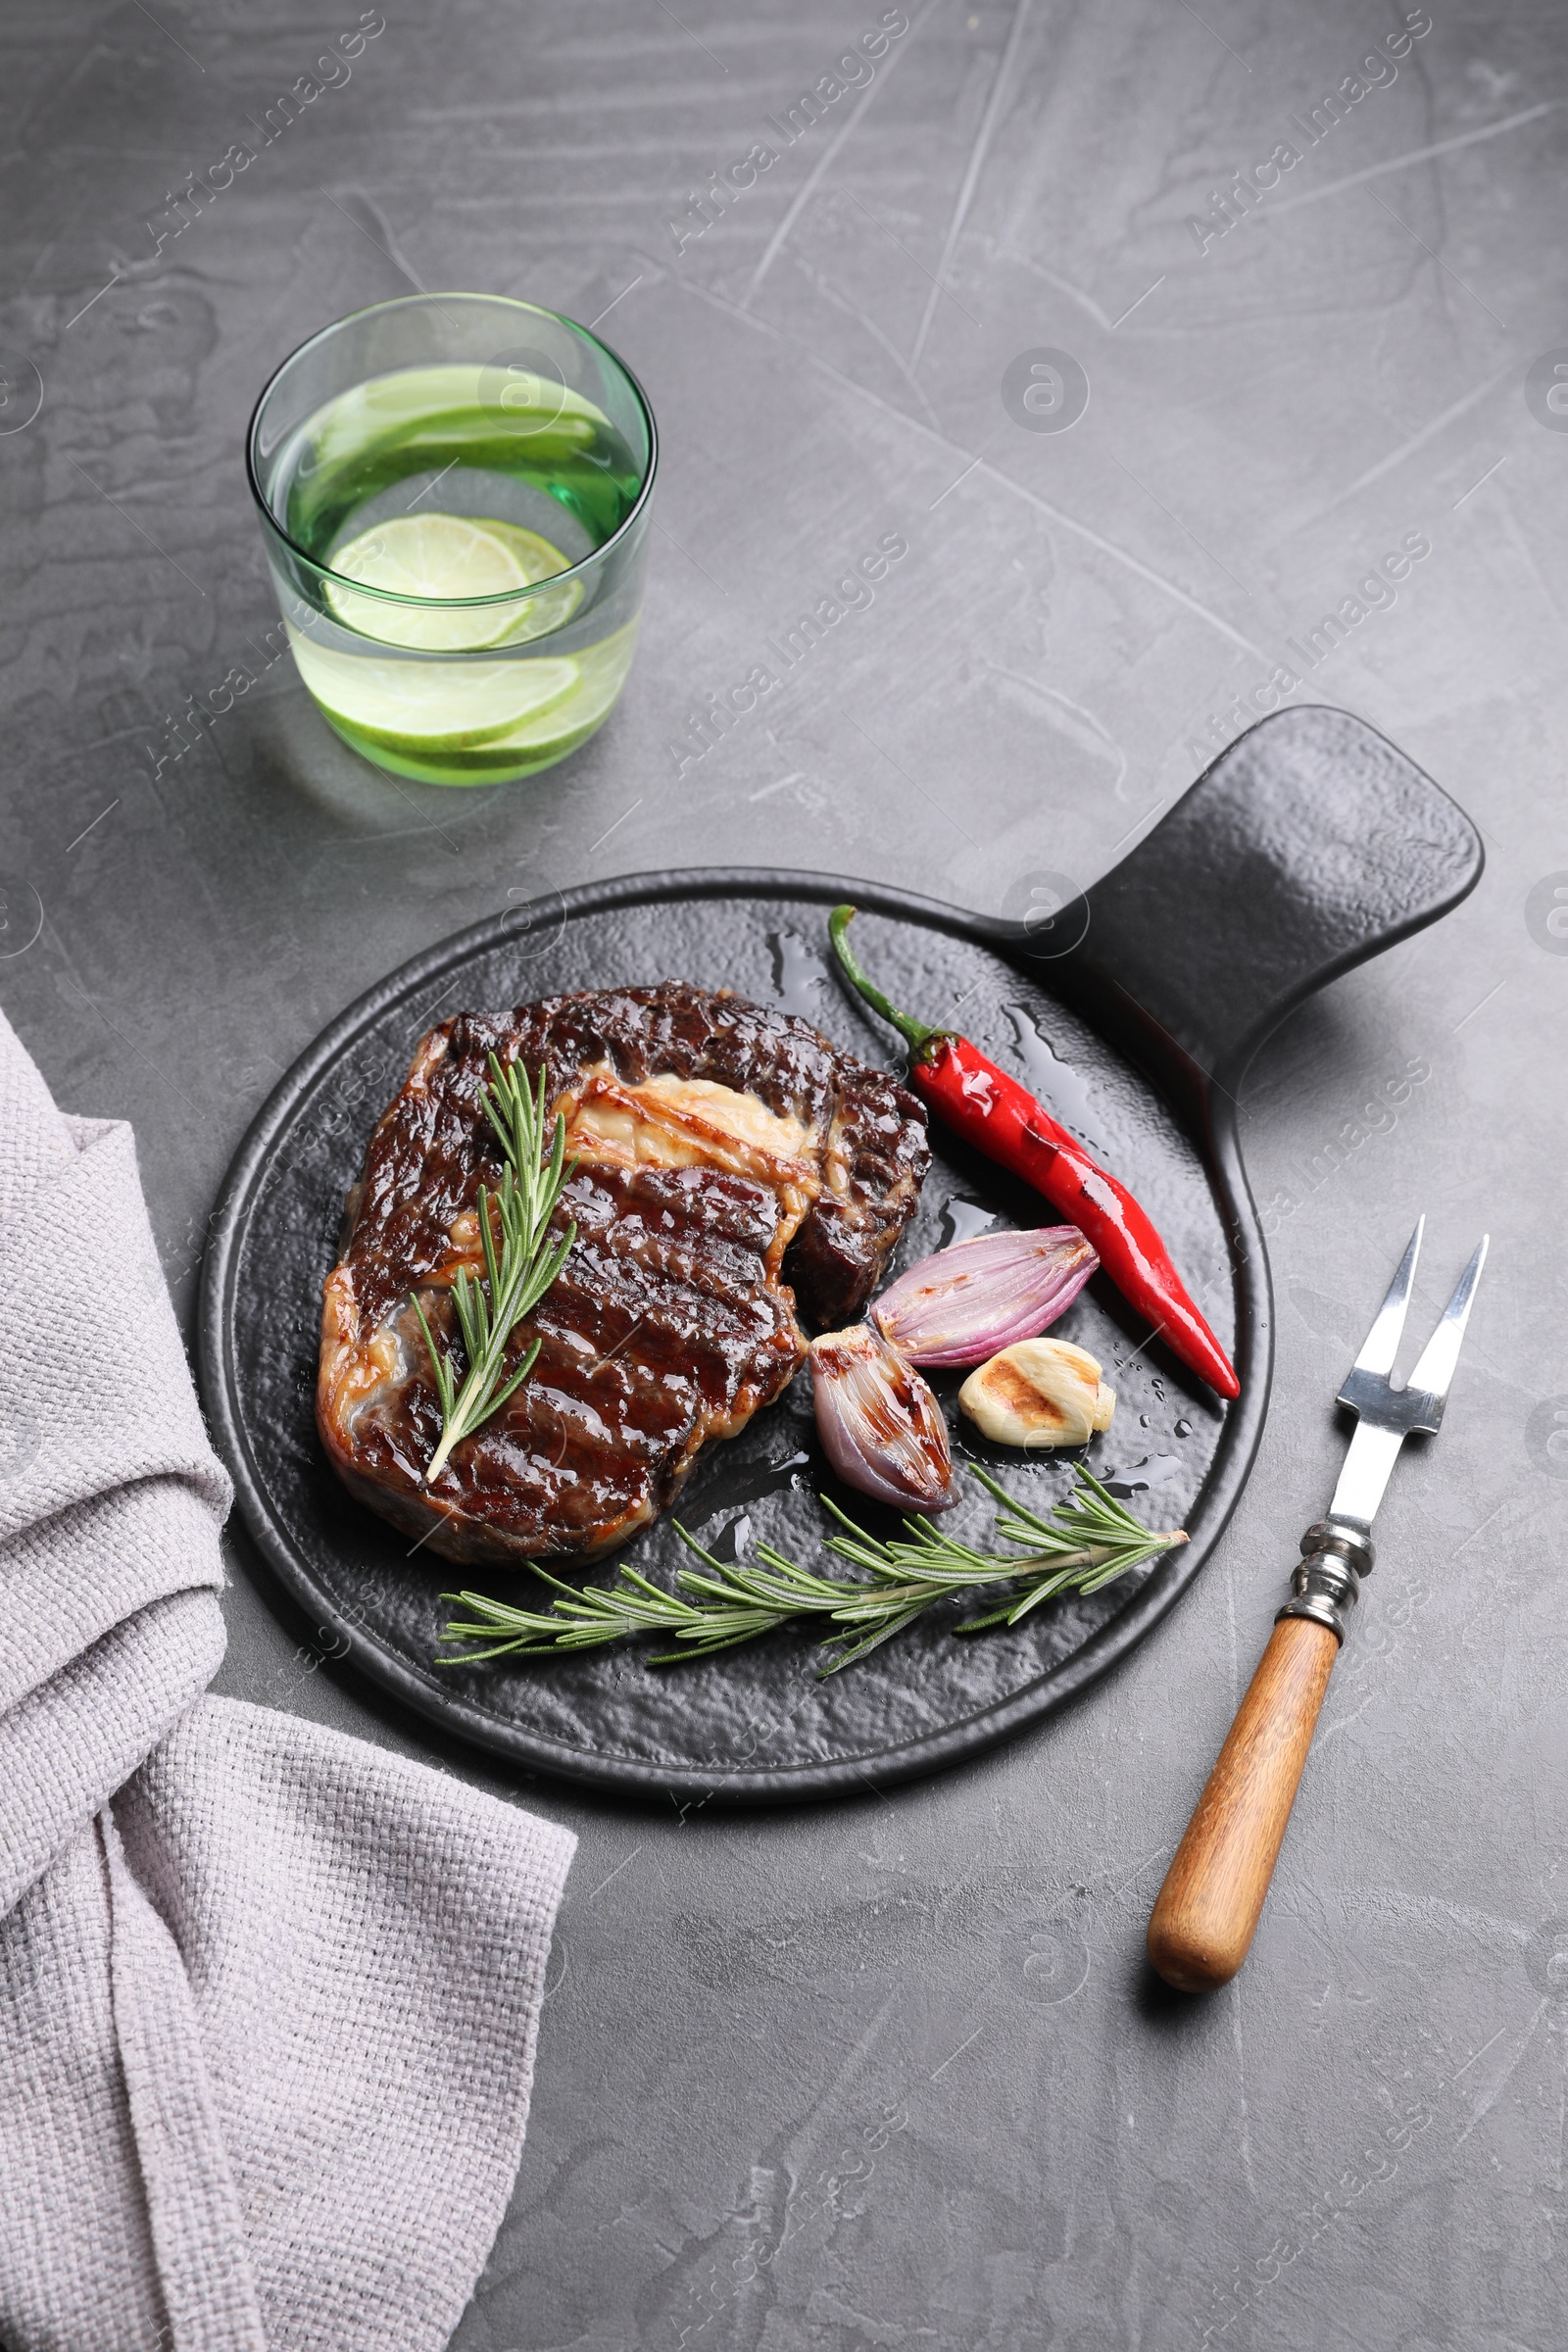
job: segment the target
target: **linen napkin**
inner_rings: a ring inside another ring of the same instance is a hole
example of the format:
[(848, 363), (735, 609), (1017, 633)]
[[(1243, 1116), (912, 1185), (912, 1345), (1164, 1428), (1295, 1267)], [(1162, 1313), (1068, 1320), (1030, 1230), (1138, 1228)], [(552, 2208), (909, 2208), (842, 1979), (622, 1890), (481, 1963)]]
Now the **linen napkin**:
[(146, 1216), (128, 1126), (63, 1117), (5, 1017), (0, 1016), (0, 1283), (11, 1325), (0, 1360), (0, 2343), (18, 2352), (439, 2352), (466, 2302), (504, 2214), (521, 2151), (550, 1937), (574, 1841), (570, 1835), (426, 1767), (275, 1712), (204, 1694), (223, 1651), (219, 1537), (230, 1491), (205, 1436)]

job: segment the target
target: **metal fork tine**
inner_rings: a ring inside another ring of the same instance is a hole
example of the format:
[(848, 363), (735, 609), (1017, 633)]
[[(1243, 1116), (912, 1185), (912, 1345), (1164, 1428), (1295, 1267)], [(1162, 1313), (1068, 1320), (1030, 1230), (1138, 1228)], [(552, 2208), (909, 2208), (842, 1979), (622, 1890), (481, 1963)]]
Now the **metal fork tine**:
[(1404, 1324), (1424, 1231), (1424, 1213), (1418, 1219), (1397, 1270), (1351, 1369), (1387, 1377), (1392, 1372)]
[(1483, 1237), (1406, 1384), (1409, 1390), (1427, 1393), (1442, 1410), (1458, 1358), (1474, 1296), (1489, 1248), (1490, 1236)]

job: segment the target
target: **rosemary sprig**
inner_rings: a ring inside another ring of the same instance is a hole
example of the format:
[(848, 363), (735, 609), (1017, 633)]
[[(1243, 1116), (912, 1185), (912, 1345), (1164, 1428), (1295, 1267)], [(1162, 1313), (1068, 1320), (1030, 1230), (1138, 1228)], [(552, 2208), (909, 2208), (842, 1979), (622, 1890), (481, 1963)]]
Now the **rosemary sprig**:
[(1024, 1584), (994, 1609), (954, 1629), (961, 1634), (1017, 1622), (1043, 1602), (1069, 1591), (1093, 1592), (1158, 1551), (1186, 1543), (1186, 1532), (1155, 1533), (1146, 1528), (1081, 1465), (1075, 1489), (1047, 1517), (1014, 1500), (982, 1469), (974, 1476), (1004, 1508), (994, 1531), (1003, 1541), (1025, 1547), (1013, 1555), (981, 1553), (911, 1515), (904, 1537), (881, 1543), (824, 1497), (840, 1531), (827, 1540), (827, 1549), (866, 1573), (866, 1582), (820, 1576), (760, 1544), (754, 1563), (721, 1563), (676, 1522), (677, 1534), (704, 1568), (681, 1568), (672, 1592), (623, 1563), (612, 1587), (577, 1589), (533, 1563), (557, 1595), (548, 1611), (531, 1611), (470, 1592), (443, 1595), (472, 1614), (448, 1623), (443, 1638), (483, 1644), (439, 1662), (454, 1664), (597, 1647), (648, 1632), (673, 1639), (679, 1646), (654, 1655), (651, 1664), (672, 1664), (714, 1655), (802, 1615), (822, 1618), (838, 1630), (823, 1636), (832, 1653), (824, 1677), (865, 1656), (940, 1599), (980, 1587)]
[(497, 1412), (531, 1371), (541, 1344), (536, 1337), (504, 1386), (500, 1385), (508, 1341), (517, 1325), (559, 1278), (576, 1236), (574, 1220), (557, 1244), (547, 1240), (550, 1219), (570, 1170), (564, 1165), (565, 1128), (558, 1113), (547, 1150), (545, 1143), (545, 1070), (541, 1066), (536, 1089), (520, 1077), (515, 1062), (505, 1069), (492, 1052), (489, 1061), (492, 1082), (483, 1089), (482, 1104), (501, 1145), (505, 1162), (500, 1184), (493, 1195), (481, 1184), (475, 1207), (486, 1275), (481, 1282), (460, 1268), (451, 1293), (467, 1366), (460, 1386), (453, 1353), (440, 1350), (417, 1297), (413, 1301), (434, 1371), (443, 1416), (443, 1433), (424, 1475), (427, 1485), (438, 1477), (454, 1447)]

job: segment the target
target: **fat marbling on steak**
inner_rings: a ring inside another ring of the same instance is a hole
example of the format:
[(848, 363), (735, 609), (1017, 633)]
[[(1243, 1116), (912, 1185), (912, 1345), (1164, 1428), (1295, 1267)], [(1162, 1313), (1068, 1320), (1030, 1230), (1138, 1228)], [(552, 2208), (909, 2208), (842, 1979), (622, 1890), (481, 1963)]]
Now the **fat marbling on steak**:
[[(333, 1466), (356, 1496), (446, 1557), (468, 1562), (597, 1554), (622, 1542), (669, 1505), (705, 1443), (732, 1436), (786, 1388), (806, 1354), (796, 1308), (812, 1328), (841, 1327), (862, 1311), (915, 1203), (929, 1157), (922, 1107), (890, 1077), (839, 1051), (802, 1019), (681, 982), (559, 996), (501, 1015), (460, 1014), (421, 1040), (404, 1086), (371, 1134), (362, 1176), (349, 1195), (343, 1254), (325, 1283), (317, 1405), (318, 1429)], [(574, 1169), (555, 1212), (558, 1231), (574, 1217), (578, 1234), (559, 1282), (512, 1336), (509, 1367), (536, 1335), (543, 1345), (532, 1373), (496, 1415), (457, 1447), (433, 1487), (422, 1480), (442, 1429), (437, 1391), (410, 1298), (416, 1293), (441, 1346), (454, 1344), (451, 1285), (461, 1265), (481, 1274), (475, 1194), (499, 1182), (502, 1155), (480, 1102), (491, 1054), (545, 1077), (549, 1102), (565, 1116)]]

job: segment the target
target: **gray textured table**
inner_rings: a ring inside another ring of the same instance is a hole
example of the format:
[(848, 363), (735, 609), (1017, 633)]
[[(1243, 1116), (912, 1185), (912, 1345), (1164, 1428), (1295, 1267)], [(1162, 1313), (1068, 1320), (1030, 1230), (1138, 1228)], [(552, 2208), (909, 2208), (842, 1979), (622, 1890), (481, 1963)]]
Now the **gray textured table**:
[[(513, 897), (666, 862), (756, 861), (858, 871), (992, 909), (1025, 871), (1098, 875), (1289, 674), (1371, 719), (1451, 790), (1487, 831), (1488, 875), (1458, 915), (1337, 987), (1282, 1031), (1252, 1073), (1248, 1145), (1283, 1312), (1273, 1410), (1257, 1471), (1221, 1553), (1137, 1658), (1047, 1730), (946, 1779), (835, 1809), (741, 1819), (624, 1811), (434, 1753), (579, 1830), (516, 2202), (457, 2342), (468, 2352), (626, 2347), (1362, 2347), (1543, 2352), (1565, 2341), (1564, 2127), (1568, 2010), (1561, 1543), (1568, 1420), (1561, 1225), (1568, 825), (1562, 813), (1568, 342), (1562, 210), (1564, 24), (1547, 5), (1401, 12), (1396, 7), (913, 0), (867, 77), (835, 62), (896, 10), (389, 3), (345, 80), (275, 112), (356, 8), (13, 1), (5, 19), (0, 625), (6, 708), (0, 997), (67, 1106), (132, 1118), (170, 1281), (188, 1315), (209, 1202), (258, 1101), (325, 1020), (393, 962)], [(466, 794), (391, 788), (332, 738), (261, 638), (274, 617), (239, 459), (248, 407), (275, 361), (316, 324), (414, 284), (515, 292), (598, 321), (649, 385), (665, 440), (645, 640), (620, 710), (587, 751), (535, 785)], [(1428, 1314), (1484, 1224), (1494, 1250), (1444, 1438), (1394, 1483), (1362, 1623), (1339, 1669), (1255, 1952), (1238, 1984), (1200, 2006), (1162, 1993), (1141, 1962), (1146, 1909), (1266, 1633), (1298, 1531), (1327, 1498), (1340, 1443), (1328, 1399), (1418, 1208), (1426, 1208)], [(237, 1542), (225, 1689), (429, 1755), (432, 1741), (327, 1667)], [(910, 553), (755, 715), (698, 760), (678, 748), (689, 718), (885, 532)], [(1090, 400), (1071, 426), (1027, 371), (1042, 349), (1076, 360)], [(1407, 534), (1431, 545), (1387, 603), (1357, 585)], [(221, 716), (193, 715), (240, 664), (256, 684)]]

